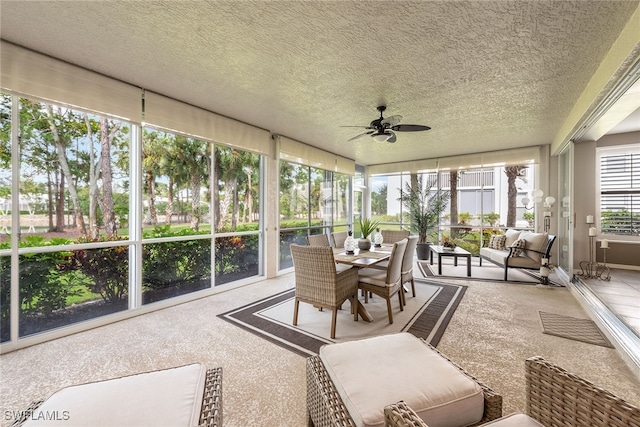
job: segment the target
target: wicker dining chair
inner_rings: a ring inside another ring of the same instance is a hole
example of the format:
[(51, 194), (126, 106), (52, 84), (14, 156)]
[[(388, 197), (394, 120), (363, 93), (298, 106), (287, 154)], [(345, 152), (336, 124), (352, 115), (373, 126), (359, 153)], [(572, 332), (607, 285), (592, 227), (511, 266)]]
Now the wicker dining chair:
[[(490, 425), (497, 427), (504, 425), (517, 425), (525, 423), (514, 424), (514, 417), (532, 418), (543, 426), (574, 427), (640, 427), (640, 409), (615, 395), (539, 356), (525, 360), (526, 396), (526, 415), (518, 414), (504, 417), (495, 421)], [(403, 401), (384, 408), (386, 427), (429, 427), (426, 423)]]
[(313, 246), (330, 246), (329, 240), (327, 234), (322, 233), (324, 234), (310, 235), (306, 237), (307, 243), (308, 245)]
[(348, 236), (348, 232), (346, 231), (342, 231), (344, 232), (333, 232), (332, 235), (333, 247), (338, 248), (343, 248), (344, 246), (345, 241)]
[(307, 246), (292, 244), (290, 246), (294, 266), (295, 284), (295, 296), (293, 326), (297, 325), (299, 304), (301, 301), (322, 308), (332, 309), (331, 338), (335, 338), (336, 331), (337, 311), (346, 300), (350, 300), (355, 321), (357, 318), (356, 302), (358, 287), (358, 271), (350, 266), (335, 263), (333, 249), (329, 246)]
[(368, 302), (369, 291), (385, 299), (387, 303), (387, 307), (389, 323), (393, 324), (393, 317), (390, 299), (396, 294), (398, 294), (400, 305), (400, 310), (403, 311), (404, 299), (403, 292), (399, 292), (402, 287), (402, 263), (407, 243), (407, 238), (395, 243), (390, 256), (387, 270), (382, 270), (367, 268), (359, 270), (358, 275), (358, 285), (359, 289), (363, 290), (365, 295), (365, 302)]
[(381, 233), (383, 237), (383, 243), (394, 243), (410, 236), (410, 232), (405, 230), (386, 230), (382, 229)]

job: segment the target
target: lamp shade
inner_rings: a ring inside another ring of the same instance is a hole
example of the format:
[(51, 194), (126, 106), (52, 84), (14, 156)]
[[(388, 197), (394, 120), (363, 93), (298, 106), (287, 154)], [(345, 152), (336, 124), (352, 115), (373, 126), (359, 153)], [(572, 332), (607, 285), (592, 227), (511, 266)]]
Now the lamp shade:
[(392, 136), (389, 134), (383, 133), (373, 134), (373, 139), (379, 142), (385, 142)]
[(547, 205), (551, 206), (555, 203), (556, 199), (552, 196), (547, 196), (549, 197), (546, 197), (545, 201), (547, 204)]

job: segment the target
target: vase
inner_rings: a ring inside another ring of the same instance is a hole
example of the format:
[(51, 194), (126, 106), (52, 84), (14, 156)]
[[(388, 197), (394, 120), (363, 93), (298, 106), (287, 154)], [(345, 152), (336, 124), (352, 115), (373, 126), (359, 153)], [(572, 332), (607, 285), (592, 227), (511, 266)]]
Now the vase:
[(370, 250), (371, 246), (371, 242), (369, 239), (365, 238), (362, 238), (358, 240), (358, 247), (360, 250), (361, 251), (366, 251)]

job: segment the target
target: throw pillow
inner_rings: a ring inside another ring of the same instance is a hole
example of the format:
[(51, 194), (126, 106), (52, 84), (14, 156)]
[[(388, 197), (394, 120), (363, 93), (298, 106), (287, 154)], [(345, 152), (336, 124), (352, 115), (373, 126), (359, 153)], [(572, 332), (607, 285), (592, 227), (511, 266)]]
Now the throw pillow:
[(509, 247), (513, 248), (511, 253), (510, 256), (512, 257), (516, 257), (520, 256), (525, 248), (526, 242), (526, 241), (522, 239), (518, 239)]
[(506, 240), (505, 247), (510, 247), (519, 237), (521, 233), (521, 231), (519, 230), (509, 229), (505, 232)]
[(491, 235), (490, 238), (488, 245), (489, 248), (496, 249), (495, 244), (495, 242), (497, 235)]
[(494, 242), (495, 248), (495, 249), (502, 250), (506, 250), (506, 236), (504, 235), (497, 235), (495, 236), (496, 238)]

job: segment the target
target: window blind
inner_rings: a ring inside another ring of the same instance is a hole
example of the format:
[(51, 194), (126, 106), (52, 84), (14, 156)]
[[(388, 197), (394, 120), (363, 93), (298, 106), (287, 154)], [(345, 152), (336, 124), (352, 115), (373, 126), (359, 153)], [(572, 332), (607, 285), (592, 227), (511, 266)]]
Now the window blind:
[(141, 123), (141, 89), (106, 76), (1, 40), (0, 83), (1, 88), (19, 95), (37, 98), (48, 102), (61, 104), (117, 117), (136, 123)]
[(308, 166), (350, 175), (355, 175), (355, 161), (335, 154), (303, 143), (283, 136), (277, 135), (280, 142), (280, 159)]
[(600, 211), (601, 233), (634, 236), (640, 235), (640, 153), (629, 152), (600, 156)]
[(149, 125), (156, 126), (179, 133), (187, 134), (193, 137), (211, 141), (269, 156), (272, 152), (271, 146), (273, 142), (268, 131), (244, 123), (152, 92), (146, 91), (144, 95), (145, 103), (144, 122)]

